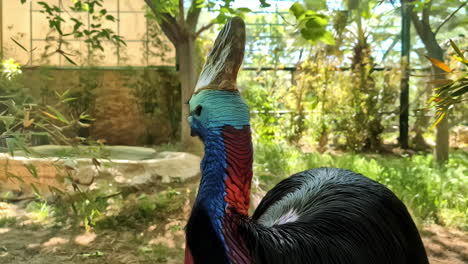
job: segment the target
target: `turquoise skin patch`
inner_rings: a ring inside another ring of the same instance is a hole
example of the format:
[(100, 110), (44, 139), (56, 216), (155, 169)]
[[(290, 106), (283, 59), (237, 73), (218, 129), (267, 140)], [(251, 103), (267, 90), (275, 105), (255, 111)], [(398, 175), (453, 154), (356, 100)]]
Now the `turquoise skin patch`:
[[(202, 90), (197, 94), (193, 95), (189, 102), (190, 108), (190, 114), (188, 120), (192, 128), (200, 132), (205, 129), (220, 128), (227, 125), (232, 126), (238, 129), (242, 129), (245, 125), (250, 125), (250, 115), (248, 106), (240, 96), (239, 92), (212, 90)], [(202, 108), (198, 116), (195, 110), (200, 106)]]

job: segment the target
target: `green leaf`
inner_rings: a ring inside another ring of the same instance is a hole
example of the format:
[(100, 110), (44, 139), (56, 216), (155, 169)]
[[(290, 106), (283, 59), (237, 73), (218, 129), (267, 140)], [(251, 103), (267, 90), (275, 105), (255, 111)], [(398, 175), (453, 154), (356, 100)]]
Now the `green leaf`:
[(27, 52), (29, 51), (26, 49), (26, 48), (13, 38), (11, 38), (12, 41), (22, 49)]
[(260, 0), (261, 6), (263, 8), (270, 7), (271, 5), (266, 2), (266, 0)]
[(73, 32), (79, 31), (78, 30), (83, 24), (83, 23), (75, 19), (76, 21), (75, 20), (75, 25), (73, 27)]
[(14, 156), (14, 152), (16, 144), (17, 146), (16, 141), (18, 141), (14, 138), (7, 138), (5, 139), (8, 151), (13, 158)]
[(305, 25), (305, 26), (309, 28), (318, 27), (323, 27), (327, 25), (328, 20), (319, 16), (314, 15), (313, 17), (309, 18)]
[(48, 188), (51, 193), (57, 193), (61, 195), (62, 195), (66, 194), (61, 190), (53, 186), (50, 186), (49, 184)]
[(78, 65), (73, 61), (73, 60), (63, 53), (60, 54), (67, 60), (67, 61), (76, 66)]
[(455, 97), (458, 96), (462, 95), (468, 92), (468, 85), (465, 86), (452, 93), (451, 96)]
[(70, 123), (57, 109), (52, 106), (48, 105), (47, 108), (54, 113), (58, 120), (62, 121), (63, 123), (68, 124)]
[(38, 189), (35, 185), (34, 183), (30, 183), (31, 186), (34, 191), (38, 197), (41, 197), (41, 195)]
[(315, 41), (320, 40), (321, 37), (323, 37), (326, 31), (324, 28), (319, 28), (313, 27), (311, 28), (304, 28), (301, 30), (301, 34), (304, 39), (311, 41)]
[(325, 43), (326, 44), (331, 45), (335, 45), (336, 43), (335, 44), (335, 39), (333, 35), (330, 31), (326, 31), (324, 34), (319, 40)]
[(295, 17), (298, 18), (303, 14), (304, 14), (306, 10), (303, 6), (303, 5), (298, 2), (295, 2), (290, 8), (290, 12), (292, 12)]
[(90, 5), (88, 3), (84, 3), (82, 6), (83, 10), (85, 10), (87, 12), (92, 13), (90, 9)]
[(62, 95), (58, 96), (62, 98), (65, 97), (70, 93), (71, 89), (69, 87), (68, 89), (64, 91)]
[(464, 55), (463, 54), (454, 42), (451, 39), (449, 40), (452, 47), (459, 56), (463, 59), (464, 59)]
[(25, 183), (23, 179), (20, 177), (12, 173), (8, 172), (6, 172), (7, 176), (7, 178), (13, 178), (17, 180), (22, 183)]
[(435, 123), (431, 126), (431, 130), (432, 129), (435, 127), (442, 121), (446, 114), (446, 112), (441, 112), (437, 114), (439, 115), (439, 116)]
[(44, 6), (42, 7), (50, 12), (51, 8), (48, 4), (42, 1), (38, 2), (38, 4)]
[(220, 13), (215, 19), (216, 23), (219, 24), (225, 24), (228, 18), (224, 13)]
[(230, 8), (226, 7), (221, 7), (220, 9), (220, 13), (230, 13)]
[(36, 167), (32, 164), (24, 164), (24, 165), (34, 178), (38, 178), (37, 170)]
[(252, 10), (248, 8), (244, 7), (240, 7), (242, 8), (237, 8), (238, 11), (243, 12), (251, 12)]
[(66, 98), (61, 101), (63, 103), (67, 103), (68, 102), (77, 100), (79, 98), (73, 97), (68, 97), (70, 98)]
[(107, 20), (114, 22), (115, 22), (115, 17), (111, 15), (106, 15), (105, 19), (106, 17), (106, 21)]

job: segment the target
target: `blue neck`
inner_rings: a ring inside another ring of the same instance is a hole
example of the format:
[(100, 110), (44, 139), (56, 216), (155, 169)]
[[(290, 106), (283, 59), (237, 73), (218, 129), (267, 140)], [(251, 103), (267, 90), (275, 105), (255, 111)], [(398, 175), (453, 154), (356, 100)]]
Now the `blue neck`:
[(226, 156), (224, 142), (220, 132), (222, 130), (209, 133), (205, 141), (205, 154), (201, 164), (202, 173), (202, 177), (197, 197), (195, 203), (196, 207), (203, 208), (209, 215), (211, 223), (219, 238), (224, 244), (224, 236), (222, 232), (222, 221), (223, 221), (227, 204), (224, 198), (226, 193), (225, 180), (227, 176), (226, 171)]

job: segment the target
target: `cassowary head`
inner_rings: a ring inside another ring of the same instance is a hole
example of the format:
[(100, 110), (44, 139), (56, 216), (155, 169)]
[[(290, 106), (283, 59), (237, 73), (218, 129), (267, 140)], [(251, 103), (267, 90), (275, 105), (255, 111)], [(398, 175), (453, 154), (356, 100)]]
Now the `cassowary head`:
[(189, 102), (190, 108), (190, 114), (188, 118), (192, 131), (192, 136), (198, 136), (205, 141), (207, 133), (215, 133), (225, 126), (230, 126), (239, 129), (246, 125), (249, 125), (249, 112), (248, 107), (245, 102), (241, 98), (236, 86), (237, 75), (243, 59), (245, 46), (245, 25), (242, 19), (235, 17), (224, 26), (217, 38), (212, 49), (209, 53), (205, 64), (194, 92)]

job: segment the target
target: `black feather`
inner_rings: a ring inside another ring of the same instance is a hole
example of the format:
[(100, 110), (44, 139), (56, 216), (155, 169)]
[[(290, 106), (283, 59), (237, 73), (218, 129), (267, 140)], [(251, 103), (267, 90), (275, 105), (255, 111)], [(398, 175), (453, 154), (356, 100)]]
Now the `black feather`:
[(208, 213), (202, 206), (195, 204), (190, 217), (186, 226), (186, 232), (187, 244), (191, 250), (192, 255), (195, 263), (229, 263), (227, 256), (225, 252), (224, 244), (217, 235), (211, 223)]
[[(347, 170), (328, 168), (321, 168), (302, 172), (282, 181), (269, 192), (262, 201), (251, 219), (242, 218), (238, 221), (240, 234), (245, 240), (256, 263), (266, 263), (270, 264), (291, 263), (299, 264), (304, 263), (354, 263), (358, 264), (375, 263), (388, 263), (409, 264), (428, 263), (426, 253), (416, 227), (403, 203), (386, 187), (359, 174)], [(300, 218), (296, 221), (272, 226), (261, 225), (261, 220), (270, 213), (269, 209), (283, 199), (285, 211), (295, 207)], [(291, 194), (303, 191), (305, 188), (308, 192), (304, 193), (303, 201), (308, 205), (301, 208), (296, 208), (301, 205), (297, 199), (288, 198)]]

